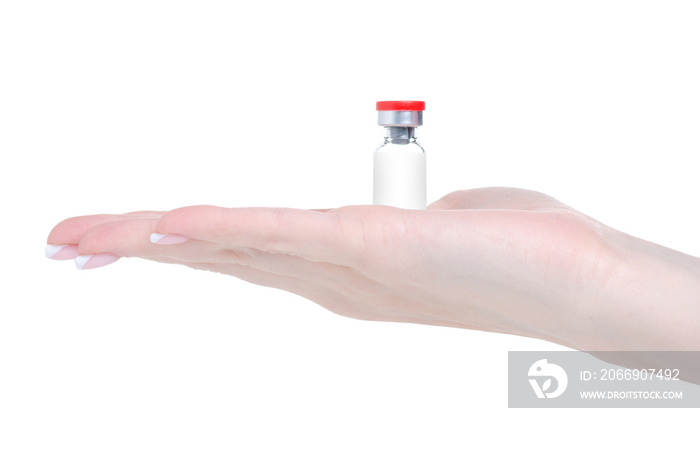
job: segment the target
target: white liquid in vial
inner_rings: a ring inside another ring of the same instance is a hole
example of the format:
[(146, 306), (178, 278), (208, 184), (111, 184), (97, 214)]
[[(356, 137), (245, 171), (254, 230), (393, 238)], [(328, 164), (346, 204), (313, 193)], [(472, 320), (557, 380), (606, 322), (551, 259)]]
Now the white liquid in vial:
[(385, 205), (408, 209), (426, 209), (426, 154), (419, 152), (375, 152), (374, 159), (373, 205)]

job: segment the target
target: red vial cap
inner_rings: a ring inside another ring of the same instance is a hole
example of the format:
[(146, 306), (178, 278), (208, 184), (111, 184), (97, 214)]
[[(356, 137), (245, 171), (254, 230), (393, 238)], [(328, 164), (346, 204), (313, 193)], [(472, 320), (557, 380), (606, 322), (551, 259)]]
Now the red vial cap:
[(425, 101), (380, 101), (376, 103), (376, 111), (425, 111)]

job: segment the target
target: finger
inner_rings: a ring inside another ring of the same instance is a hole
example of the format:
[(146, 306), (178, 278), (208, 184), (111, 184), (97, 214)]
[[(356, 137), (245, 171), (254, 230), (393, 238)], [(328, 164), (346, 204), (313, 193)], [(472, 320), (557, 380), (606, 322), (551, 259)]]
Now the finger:
[(77, 244), (84, 233), (95, 226), (106, 223), (123, 219), (127, 217), (159, 217), (164, 212), (152, 211), (141, 211), (124, 214), (104, 214), (80, 216), (69, 218), (62, 221), (55, 226), (50, 233), (47, 239), (47, 243), (55, 245), (73, 244)]
[(433, 210), (487, 209), (537, 210), (566, 207), (562, 203), (547, 195), (534, 191), (516, 188), (495, 187), (458, 191), (448, 194), (432, 204), (427, 208)]
[[(119, 215), (109, 214), (94, 215), (75, 217), (64, 220), (54, 227), (48, 237), (45, 252), (46, 257), (55, 260), (63, 260), (76, 259), (79, 268), (84, 268), (86, 262), (80, 262), (86, 258), (78, 258), (79, 254), (78, 244), (86, 233), (97, 226), (115, 223), (127, 218), (156, 218), (161, 214), (153, 211), (143, 211)], [(112, 256), (108, 256), (99, 258), (92, 262), (90, 267), (94, 266), (98, 263), (106, 264), (112, 262), (118, 258)]]
[(184, 263), (207, 263), (214, 267), (221, 268), (227, 264), (254, 269), (277, 275), (301, 278), (350, 292), (370, 287), (373, 282), (350, 268), (323, 262), (310, 261), (297, 256), (275, 253), (271, 253), (244, 247), (231, 247), (200, 240), (191, 239), (183, 243), (170, 245), (153, 244), (149, 238), (149, 234), (154, 228), (157, 218), (123, 218), (117, 221), (109, 222), (95, 226), (83, 235), (78, 246), (78, 251), (81, 256), (108, 253), (121, 257), (139, 257), (156, 260), (165, 258)]
[(227, 248), (220, 245), (199, 240), (189, 240), (184, 243), (171, 245), (158, 245), (150, 242), (149, 235), (158, 219), (138, 218), (126, 218), (96, 226), (84, 234), (79, 245), (80, 255), (108, 253), (123, 257), (139, 257), (159, 262), (181, 264), (192, 268), (225, 273), (255, 284), (281, 289), (301, 296), (317, 303), (326, 308), (341, 313), (350, 307), (346, 304), (348, 296), (357, 295), (360, 289), (369, 289), (365, 281), (370, 282), (348, 268), (325, 263), (308, 261), (299, 257), (248, 250)]
[(173, 210), (163, 215), (157, 223), (155, 232), (163, 234), (177, 234), (196, 239), (233, 247), (246, 247), (272, 253), (281, 253), (299, 256), (311, 260), (343, 264), (347, 264), (357, 257), (358, 239), (356, 228), (341, 219), (336, 211), (323, 212), (282, 208), (226, 208), (211, 206), (193, 206)]
[(50, 233), (47, 239), (47, 243), (55, 245), (73, 244), (77, 244), (84, 233), (95, 226), (106, 223), (123, 219), (124, 215), (104, 214), (99, 215), (93, 215), (74, 217), (62, 221), (55, 226)]
[(252, 268), (277, 275), (300, 278), (350, 292), (369, 288), (374, 282), (351, 268), (329, 263), (309, 260), (293, 255), (266, 252), (250, 248), (237, 247), (233, 248), (199, 240), (190, 240), (184, 243), (164, 248), (158, 244), (141, 257), (166, 257), (186, 263), (206, 262), (215, 266), (230, 264)]
[(150, 233), (160, 217), (119, 216), (121, 217), (101, 223), (92, 224), (90, 228), (81, 235), (78, 242), (78, 254), (87, 255), (103, 253), (110, 253), (122, 257), (129, 257), (136, 256), (141, 257), (156, 256), (154, 251), (157, 246), (150, 242)]
[(166, 257), (186, 263), (204, 262), (215, 265), (233, 264), (243, 266), (278, 275), (302, 278), (311, 282), (325, 285), (346, 293), (362, 293), (373, 292), (379, 285), (373, 280), (359, 272), (349, 267), (326, 262), (308, 260), (299, 256), (279, 253), (271, 253), (252, 248), (223, 246), (219, 244), (200, 240), (190, 239), (186, 242), (173, 245), (156, 245), (152, 248), (146, 248), (140, 253), (140, 257)]

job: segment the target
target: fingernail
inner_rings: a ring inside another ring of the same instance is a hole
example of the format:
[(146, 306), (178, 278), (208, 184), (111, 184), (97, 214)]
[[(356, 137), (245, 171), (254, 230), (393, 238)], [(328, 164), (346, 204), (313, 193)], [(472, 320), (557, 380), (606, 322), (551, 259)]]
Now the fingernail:
[(79, 255), (75, 258), (75, 262), (78, 269), (83, 270), (96, 268), (108, 265), (118, 260), (120, 257), (114, 254), (110, 253), (98, 253), (100, 254), (83, 255)]
[(78, 249), (77, 245), (70, 244), (62, 245), (46, 244), (45, 254), (47, 258), (55, 260), (64, 260), (73, 259), (78, 256)]
[(174, 234), (164, 234), (154, 233), (150, 235), (150, 241), (155, 244), (165, 245), (182, 243), (188, 240), (189, 238), (185, 236)]

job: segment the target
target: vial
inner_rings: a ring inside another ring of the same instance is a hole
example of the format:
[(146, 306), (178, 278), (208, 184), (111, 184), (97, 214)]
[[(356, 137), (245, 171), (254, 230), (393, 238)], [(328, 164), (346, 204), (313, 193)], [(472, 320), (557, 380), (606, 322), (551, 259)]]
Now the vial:
[(426, 153), (416, 138), (416, 128), (422, 125), (423, 113), (425, 106), (424, 101), (380, 101), (375, 105), (378, 112), (378, 124), (385, 128), (384, 143), (374, 152), (373, 173), (373, 204), (391, 206), (408, 209), (426, 209)]

